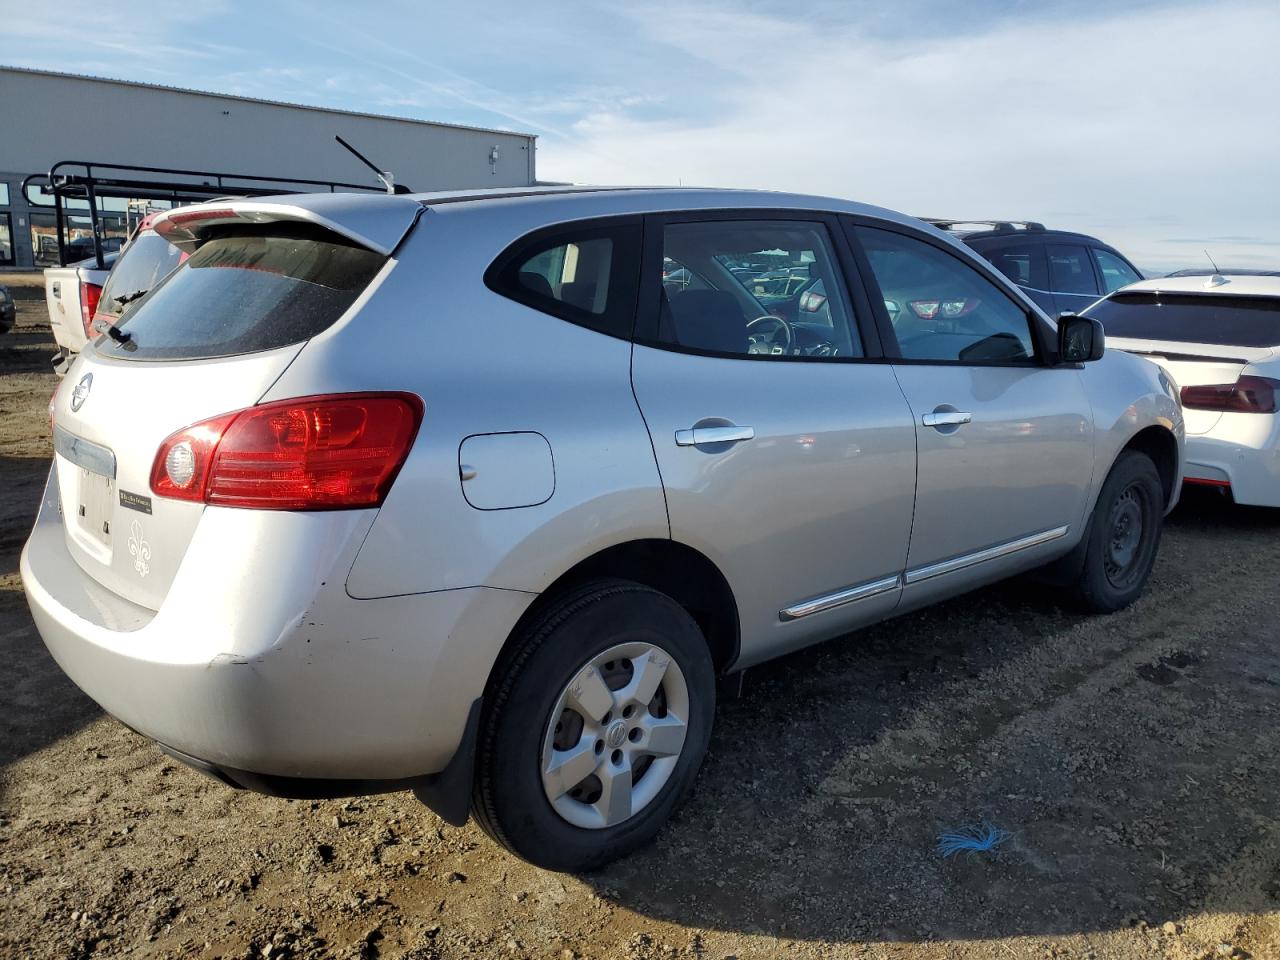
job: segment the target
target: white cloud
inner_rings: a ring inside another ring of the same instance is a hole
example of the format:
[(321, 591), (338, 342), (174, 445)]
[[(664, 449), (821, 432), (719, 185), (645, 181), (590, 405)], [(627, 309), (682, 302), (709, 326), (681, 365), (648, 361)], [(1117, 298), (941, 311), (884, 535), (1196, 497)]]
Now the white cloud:
[(644, 9), (635, 26), (677, 54), (705, 61), (715, 79), (705, 87), (665, 91), (673, 117), (638, 119), (624, 107), (586, 114), (574, 126), (574, 144), (547, 138), (540, 147), (539, 170), (545, 178), (605, 182), (752, 186), (845, 196), (927, 215), (1030, 218), (1101, 234), (1147, 266), (1181, 263), (1189, 252), (1167, 239), (1245, 236), (1251, 242), (1215, 241), (1215, 257), (1243, 265), (1280, 262), (1280, 191), (1275, 183), (1280, 141), (1276, 96), (1280, 88), (1280, 5), (1241, 2), (1043, 21), (1006, 19), (984, 30), (920, 40), (908, 30), (892, 40), (868, 35), (857, 25), (745, 15), (718, 5), (681, 4), (678, 11)]

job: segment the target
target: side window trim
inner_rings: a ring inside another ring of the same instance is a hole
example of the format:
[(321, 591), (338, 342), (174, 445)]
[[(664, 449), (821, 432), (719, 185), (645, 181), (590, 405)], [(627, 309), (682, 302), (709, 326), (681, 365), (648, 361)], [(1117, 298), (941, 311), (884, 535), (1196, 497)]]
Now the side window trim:
[[(556, 317), (572, 324), (624, 340), (632, 340), (635, 330), (640, 279), (639, 263), (643, 247), (642, 235), (643, 219), (640, 215), (626, 215), (569, 221), (533, 230), (516, 238), (496, 257), (484, 273), (483, 282), (494, 293), (544, 314)], [(547, 298), (519, 283), (512, 274), (533, 255), (561, 243), (568, 243), (605, 237), (613, 242), (610, 267), (608, 302), (604, 314), (596, 314), (561, 301)]]
[[(751, 361), (786, 362), (857, 363), (883, 361), (885, 357), (881, 336), (868, 300), (855, 268), (852, 251), (836, 214), (830, 211), (794, 208), (716, 208), (646, 214), (643, 219), (643, 249), (634, 339), (637, 344), (670, 351)], [(675, 345), (661, 340), (658, 334), (662, 292), (661, 275), (665, 226), (685, 223), (750, 221), (776, 220), (819, 223), (824, 227), (832, 249), (837, 275), (834, 279), (842, 283), (853, 314), (854, 330), (861, 340), (863, 357), (821, 357), (724, 354)]]
[[(983, 256), (974, 252), (973, 262), (960, 256), (937, 238), (899, 223), (855, 214), (841, 215), (847, 242), (852, 249), (877, 325), (880, 329), (886, 357), (896, 364), (958, 366), (1028, 367), (1048, 365), (1054, 349), (1052, 334), (1037, 312), (1009, 293), (1006, 287), (1018, 287)], [(969, 361), (903, 358), (890, 318), (884, 304), (884, 297), (855, 229), (860, 226), (894, 233), (929, 245), (976, 271), (1024, 314), (1036, 353), (1028, 360), (999, 360)]]

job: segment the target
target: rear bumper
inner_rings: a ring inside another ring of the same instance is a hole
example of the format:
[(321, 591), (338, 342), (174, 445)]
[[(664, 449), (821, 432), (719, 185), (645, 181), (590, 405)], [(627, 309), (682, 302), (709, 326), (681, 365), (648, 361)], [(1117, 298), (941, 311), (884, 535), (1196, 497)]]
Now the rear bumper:
[(1188, 436), (1186, 443), (1185, 479), (1189, 485), (1204, 484), (1229, 488), (1236, 503), (1247, 505), (1280, 508), (1280, 415), (1224, 413), (1210, 434)]
[[(372, 520), (372, 512), (286, 513), (208, 509), (160, 610), (149, 611), (108, 592), (81, 570), (67, 550), (52, 477), (35, 528), (22, 554), (21, 573), (35, 624), (56, 662), (82, 690), (128, 726), (239, 786), (285, 794), (290, 780), (330, 780), (331, 793), (378, 790), (373, 781), (406, 781), (445, 770), (463, 738), (472, 705), (482, 694), (494, 657), (533, 595), (510, 591), (476, 588), (364, 601), (347, 596), (344, 577)], [(244, 527), (259, 526), (252, 537)]]

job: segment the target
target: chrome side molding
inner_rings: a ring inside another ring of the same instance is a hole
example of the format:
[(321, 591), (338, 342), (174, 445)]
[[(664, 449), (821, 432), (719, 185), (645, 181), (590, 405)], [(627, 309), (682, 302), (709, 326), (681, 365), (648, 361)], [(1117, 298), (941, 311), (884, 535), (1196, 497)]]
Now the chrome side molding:
[(1070, 530), (1070, 526), (1064, 525), (991, 547), (980, 551), (908, 570), (905, 574), (905, 583), (909, 585), (1002, 557), (1064, 537)]
[(55, 423), (53, 433), (54, 446), (56, 453), (75, 465), (99, 475), (114, 479), (116, 475), (116, 459), (114, 454), (109, 448), (76, 436)]
[(798, 619), (895, 590), (901, 585), (901, 575), (890, 577), (841, 589), (833, 593), (817, 597), (798, 603), (779, 612), (779, 619), (784, 622)]

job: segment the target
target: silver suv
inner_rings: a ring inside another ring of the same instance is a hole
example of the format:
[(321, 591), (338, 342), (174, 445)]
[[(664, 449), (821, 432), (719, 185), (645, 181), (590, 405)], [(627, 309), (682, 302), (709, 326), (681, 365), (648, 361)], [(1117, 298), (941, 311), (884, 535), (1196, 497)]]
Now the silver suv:
[[(843, 201), (753, 191), (575, 189), (417, 196), (319, 195), (225, 202), (163, 215), (154, 228), (191, 256), (85, 349), (51, 404), (56, 458), (21, 568), (36, 625), (63, 670), (105, 709), (176, 757), (234, 786), (302, 798), (410, 788), (451, 824), (473, 814), (493, 839), (535, 864), (562, 871), (596, 867), (651, 839), (689, 790), (709, 742), (716, 677), (1017, 573), (1042, 568), (1095, 611), (1117, 610), (1140, 594), (1155, 559), (1163, 516), (1180, 493), (1183, 425), (1175, 388), (1154, 364), (1124, 353), (1106, 354), (1098, 322), (1068, 317), (1057, 330), (1017, 288), (961, 243), (911, 217)], [(758, 281), (763, 275), (801, 277), (792, 291)]]

